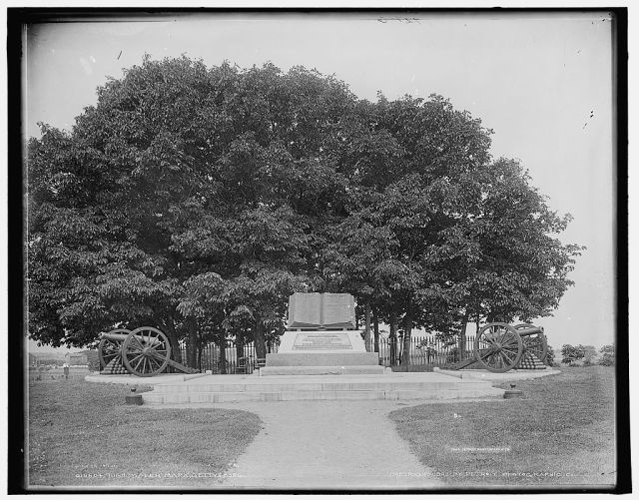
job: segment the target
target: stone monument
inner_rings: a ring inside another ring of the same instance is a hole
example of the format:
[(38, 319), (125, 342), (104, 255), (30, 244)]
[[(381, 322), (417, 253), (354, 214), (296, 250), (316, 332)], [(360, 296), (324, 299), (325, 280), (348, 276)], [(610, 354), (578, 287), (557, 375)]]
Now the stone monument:
[(280, 346), (277, 353), (269, 353), (266, 357), (266, 366), (260, 369), (260, 375), (327, 375), (350, 374), (384, 374), (384, 367), (379, 365), (377, 353), (366, 351), (360, 330), (355, 330), (355, 303), (352, 295), (341, 293), (295, 293), (289, 299), (287, 330), (282, 336)]

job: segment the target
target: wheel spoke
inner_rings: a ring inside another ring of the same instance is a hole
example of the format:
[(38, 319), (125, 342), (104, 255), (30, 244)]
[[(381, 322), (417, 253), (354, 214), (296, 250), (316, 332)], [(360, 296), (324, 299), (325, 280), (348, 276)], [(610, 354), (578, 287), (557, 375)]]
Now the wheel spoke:
[(482, 358), (485, 364), (487, 365), (491, 364), (493, 355), (494, 355), (494, 352), (491, 351), (486, 354)]
[(144, 349), (144, 346), (137, 337), (138, 336), (134, 336), (133, 335), (131, 344), (133, 344), (133, 340), (137, 344), (140, 350)]
[(488, 349), (480, 349), (480, 351), (485, 351), (479, 355), (479, 359), (483, 359), (491, 355), (492, 354), (492, 350)]
[(518, 343), (516, 337), (512, 336), (511, 336), (501, 345), (517, 345)]
[(512, 358), (504, 351), (502, 354), (502, 356), (505, 361), (505, 365), (507, 366), (511, 366), (513, 365), (516, 358), (516, 356), (513, 356)]
[(497, 358), (496, 353), (493, 353), (490, 358), (490, 363), (492, 367), (498, 368), (499, 363), (499, 359)]
[(511, 348), (503, 347), (502, 345), (502, 351), (506, 351), (512, 353), (516, 355), (519, 351), (519, 349), (517, 348)]
[(163, 361), (166, 357), (166, 351), (164, 351), (164, 355), (160, 354), (161, 351), (159, 351), (155, 349), (151, 349), (149, 352), (150, 355), (155, 358)]
[(138, 371), (138, 368), (142, 362), (144, 358), (140, 359), (139, 360), (135, 367), (134, 366), (134, 371)]
[(499, 343), (502, 344), (506, 343), (508, 338), (512, 338), (511, 334), (510, 333), (507, 329), (505, 329), (499, 339)]
[(151, 367), (151, 371), (155, 371), (160, 365), (159, 361), (155, 358), (153, 357), (149, 357), (149, 363)]
[(127, 359), (129, 362), (129, 364), (133, 363), (136, 360), (142, 356), (143, 356), (143, 353), (139, 353), (138, 355), (133, 358), (129, 359), (129, 357), (127, 357)]
[(500, 365), (501, 369), (502, 368), (508, 365), (504, 354), (501, 351), (497, 354), (499, 354), (501, 364)]
[(502, 353), (504, 357), (508, 360), (508, 364), (512, 364), (516, 358), (516, 353), (512, 358), (508, 355), (511, 354), (513, 354), (512, 351), (502, 350)]
[(491, 332), (486, 332), (481, 339), (481, 341), (483, 341), (490, 346), (494, 346), (497, 342), (493, 335), (495, 335)]
[(493, 353), (489, 359), (490, 359), (490, 365), (494, 368), (498, 368), (499, 362), (496, 351), (495, 353), (494, 351)]
[(156, 368), (157, 370), (161, 370), (164, 363), (164, 359), (157, 359), (157, 358), (154, 360), (156, 364)]

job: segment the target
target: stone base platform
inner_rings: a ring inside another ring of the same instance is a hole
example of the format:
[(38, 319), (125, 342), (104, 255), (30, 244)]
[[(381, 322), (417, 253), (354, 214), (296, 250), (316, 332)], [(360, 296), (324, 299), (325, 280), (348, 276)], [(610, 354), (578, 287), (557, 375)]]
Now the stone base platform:
[(85, 376), (84, 380), (88, 382), (97, 383), (103, 383), (142, 386), (153, 386), (161, 384), (173, 383), (177, 383), (194, 379), (200, 377), (206, 376), (205, 373), (186, 374), (178, 373), (163, 373), (150, 377), (141, 377), (129, 374), (121, 375), (108, 375), (97, 373), (93, 373)]
[(304, 352), (302, 353), (270, 353), (266, 355), (266, 367), (285, 366), (351, 366), (372, 365), (379, 366), (379, 355), (375, 352), (329, 352), (310, 353)]
[(385, 367), (378, 365), (362, 365), (340, 366), (330, 366), (268, 366), (260, 368), (259, 375), (264, 376), (291, 375), (336, 375), (375, 374), (382, 375), (385, 371)]
[(338, 375), (278, 376), (262, 377), (255, 375), (209, 375), (176, 383), (157, 384), (153, 391), (142, 393), (144, 403), (153, 405), (160, 404), (217, 403), (241, 401), (339, 400), (435, 400), (469, 398), (503, 398), (504, 390), (493, 387), (489, 381), (467, 380), (438, 373), (425, 373), (385, 373), (381, 375), (354, 375), (344, 374)]

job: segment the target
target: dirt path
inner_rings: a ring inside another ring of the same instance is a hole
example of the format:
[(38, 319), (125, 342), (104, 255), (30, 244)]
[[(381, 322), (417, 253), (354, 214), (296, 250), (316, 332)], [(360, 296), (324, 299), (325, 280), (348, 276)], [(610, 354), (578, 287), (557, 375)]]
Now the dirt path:
[(389, 401), (293, 401), (291, 402), (231, 403), (220, 406), (247, 410), (259, 414), (264, 424), (261, 432), (229, 472), (235, 474), (225, 482), (228, 487), (294, 489), (368, 489), (389, 488), (397, 490), (431, 488), (441, 484), (431, 472), (420, 464), (407, 445), (397, 434), (393, 422), (386, 416), (391, 411), (407, 404)]

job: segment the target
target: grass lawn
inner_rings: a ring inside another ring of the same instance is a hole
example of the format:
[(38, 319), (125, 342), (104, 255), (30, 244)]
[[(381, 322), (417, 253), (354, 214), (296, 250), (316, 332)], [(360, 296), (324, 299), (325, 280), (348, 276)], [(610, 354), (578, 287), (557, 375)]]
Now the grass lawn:
[[(233, 474), (233, 463), (261, 429), (261, 422), (258, 416), (249, 412), (223, 409), (162, 409), (125, 405), (125, 396), (131, 393), (129, 387), (121, 385), (88, 383), (81, 379), (69, 380), (47, 378), (29, 383), (29, 463), (28, 486), (46, 486), (117, 487), (126, 486), (161, 487), (204, 487), (218, 485), (225, 475)], [(152, 389), (147, 386), (136, 391), (141, 392)]]
[[(614, 368), (599, 366), (584, 368), (563, 368), (561, 374), (528, 381), (516, 381), (516, 388), (524, 391), (524, 398), (481, 402), (458, 402), (442, 404), (428, 404), (394, 411), (390, 414), (401, 436), (406, 439), (422, 463), (431, 468), (436, 476), (451, 486), (469, 487), (506, 485), (511, 487), (610, 486), (616, 482), (614, 396), (615, 387)], [(506, 383), (499, 386), (506, 389), (510, 386)]]

